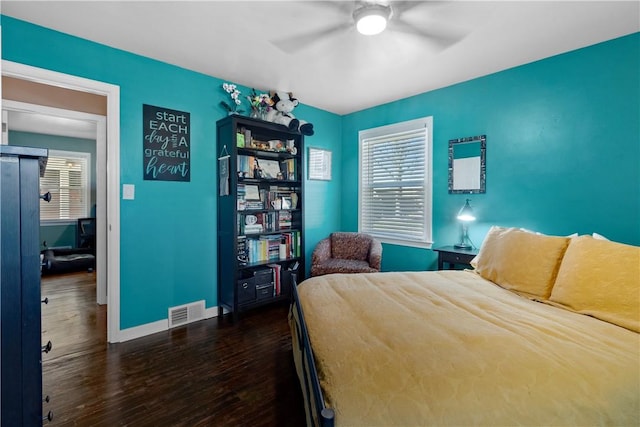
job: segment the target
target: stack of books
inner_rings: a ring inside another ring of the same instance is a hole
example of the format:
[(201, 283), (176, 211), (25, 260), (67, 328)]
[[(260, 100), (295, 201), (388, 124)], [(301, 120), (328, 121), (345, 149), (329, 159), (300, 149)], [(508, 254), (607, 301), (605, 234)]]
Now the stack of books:
[(281, 230), (286, 229), (290, 229), (292, 224), (292, 215), (291, 211), (285, 210), (283, 210), (279, 212), (278, 219), (278, 229)]
[(246, 199), (245, 204), (246, 209), (251, 210), (257, 210), (264, 209), (264, 202), (260, 200), (247, 200)]
[(246, 205), (245, 196), (246, 192), (244, 184), (238, 184), (237, 187), (237, 210), (244, 210), (246, 209)]
[(246, 224), (245, 223), (241, 230), (243, 234), (254, 234), (261, 233), (265, 230), (264, 229), (262, 224), (257, 223), (255, 224), (248, 225)]

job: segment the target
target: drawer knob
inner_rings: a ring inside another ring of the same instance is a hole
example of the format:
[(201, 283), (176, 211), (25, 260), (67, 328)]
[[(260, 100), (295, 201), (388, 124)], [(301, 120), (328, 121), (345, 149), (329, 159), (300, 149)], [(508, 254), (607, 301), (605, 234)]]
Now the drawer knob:
[(47, 202), (50, 202), (52, 198), (51, 193), (49, 192), (45, 193), (45, 194), (38, 196), (42, 199)]
[(45, 353), (49, 353), (52, 349), (52, 342), (50, 341), (48, 341), (46, 345), (42, 346), (42, 352)]

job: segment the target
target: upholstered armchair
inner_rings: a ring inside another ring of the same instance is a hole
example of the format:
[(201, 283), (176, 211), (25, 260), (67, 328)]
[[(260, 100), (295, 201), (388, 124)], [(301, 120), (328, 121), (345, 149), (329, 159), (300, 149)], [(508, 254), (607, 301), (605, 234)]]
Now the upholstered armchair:
[(321, 240), (315, 248), (312, 255), (311, 277), (333, 273), (351, 273), (374, 272), (380, 271), (382, 254), (382, 245), (378, 240), (368, 234), (352, 232), (338, 232), (330, 234), (330, 237)]

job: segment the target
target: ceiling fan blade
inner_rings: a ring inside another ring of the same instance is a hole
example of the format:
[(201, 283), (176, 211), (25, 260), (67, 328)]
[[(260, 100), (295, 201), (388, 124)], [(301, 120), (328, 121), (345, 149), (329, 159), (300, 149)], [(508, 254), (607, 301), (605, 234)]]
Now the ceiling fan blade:
[(333, 36), (347, 30), (352, 27), (352, 23), (346, 22), (325, 28), (290, 36), (283, 38), (272, 40), (270, 42), (285, 53), (295, 53), (307, 47), (312, 44), (320, 41), (327, 37)]
[(416, 35), (426, 39), (433, 44), (439, 49), (443, 49), (452, 45), (463, 39), (467, 33), (459, 30), (449, 29), (445, 30), (439, 29), (436, 31), (428, 29), (429, 23), (425, 24), (424, 28), (409, 23), (398, 19), (392, 20), (389, 23), (388, 27), (390, 31), (393, 31), (408, 34)]
[(306, 4), (320, 8), (329, 9), (342, 13), (346, 15), (350, 15), (353, 11), (354, 7), (354, 1), (338, 1), (334, 0), (314, 1), (316, 0), (304, 2)]
[(392, 8), (393, 12), (395, 16), (399, 16), (408, 11), (418, 7), (432, 7), (437, 5), (442, 2), (434, 1), (414, 1), (408, 0), (410, 1), (391, 1), (390, 4)]

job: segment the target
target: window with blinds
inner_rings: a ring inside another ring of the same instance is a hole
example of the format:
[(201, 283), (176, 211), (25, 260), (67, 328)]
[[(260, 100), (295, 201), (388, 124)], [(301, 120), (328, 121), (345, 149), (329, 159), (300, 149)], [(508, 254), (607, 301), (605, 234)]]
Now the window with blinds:
[(89, 182), (90, 154), (86, 153), (50, 150), (44, 176), (40, 178), (40, 194), (50, 192), (52, 197), (50, 203), (40, 200), (40, 221), (68, 221), (89, 216), (90, 202)]
[(431, 201), (432, 185), (431, 152), (432, 118), (428, 117), (359, 132), (360, 152), (359, 225), (359, 230), (377, 237), (383, 242), (422, 247), (428, 247), (432, 244), (431, 227)]

